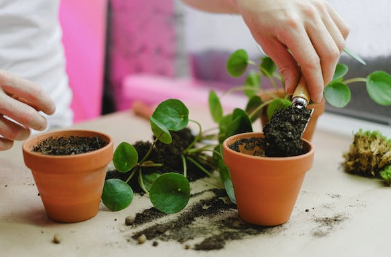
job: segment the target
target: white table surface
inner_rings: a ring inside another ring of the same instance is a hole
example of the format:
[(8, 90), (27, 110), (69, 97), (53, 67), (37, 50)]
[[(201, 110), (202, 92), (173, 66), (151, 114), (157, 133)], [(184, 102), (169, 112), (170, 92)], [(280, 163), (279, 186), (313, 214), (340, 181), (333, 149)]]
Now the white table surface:
[[(302, 256), (390, 256), (391, 208), (391, 188), (384, 186), (379, 180), (364, 178), (347, 174), (341, 170), (342, 153), (348, 150), (352, 139), (352, 134), (360, 128), (376, 129), (391, 137), (391, 128), (328, 114), (324, 114), (320, 118), (313, 140), (315, 148), (315, 158), (313, 167), (307, 174), (290, 221), (284, 225), (281, 231), (272, 235), (263, 234), (243, 240), (228, 242), (225, 248), (221, 250), (202, 252), (184, 249), (183, 245), (176, 242), (165, 242), (154, 248), (151, 244), (138, 245), (127, 241), (125, 236), (130, 235), (123, 222), (125, 217), (152, 206), (147, 198), (136, 198), (128, 208), (119, 212), (110, 212), (102, 205), (97, 216), (88, 221), (72, 224), (62, 224), (51, 221), (47, 217), (30, 172), (23, 163), (21, 143), (17, 143), (10, 151), (0, 152), (0, 256), (172, 256)], [(138, 140), (150, 140), (149, 123), (127, 111), (104, 116), (96, 120), (78, 124), (73, 127), (99, 130), (112, 135), (117, 146), (121, 141), (134, 142)], [(200, 121), (206, 129), (211, 123), (208, 112), (205, 107), (195, 106), (190, 108), (190, 118)], [(322, 225), (317, 219), (339, 217), (341, 221), (331, 226)], [(52, 243), (53, 236), (58, 233), (63, 239), (60, 244)]]

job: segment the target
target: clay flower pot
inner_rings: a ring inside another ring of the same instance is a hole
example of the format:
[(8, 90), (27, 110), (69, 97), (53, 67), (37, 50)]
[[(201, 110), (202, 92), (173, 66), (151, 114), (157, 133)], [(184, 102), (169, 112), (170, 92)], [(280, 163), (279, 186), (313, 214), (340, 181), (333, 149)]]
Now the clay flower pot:
[(240, 146), (240, 153), (228, 147), (235, 142), (244, 138), (263, 137), (263, 133), (251, 132), (232, 136), (226, 139), (223, 144), (223, 157), (225, 163), (229, 168), (235, 194), (239, 216), (245, 221), (254, 224), (266, 226), (273, 226), (285, 223), (289, 220), (294, 207), (304, 178), (306, 173), (312, 166), (313, 162), (314, 150), (312, 144), (306, 140), (302, 140), (308, 150), (305, 154), (291, 157), (266, 157), (254, 156), (254, 152), (246, 150)]
[[(325, 108), (325, 104), (326, 102), (324, 98), (320, 103), (312, 103), (307, 106), (307, 109), (312, 109), (314, 110), (304, 133), (302, 137), (303, 138), (310, 141), (312, 140), (313, 134), (316, 127), (316, 124), (319, 116), (324, 112)], [(267, 108), (264, 108), (261, 112), (260, 118), (262, 128), (269, 120), (267, 116), (266, 109)], [(271, 95), (264, 93), (260, 95), (260, 96), (263, 101), (266, 101), (271, 99)], [(275, 94), (280, 97), (284, 97), (284, 93), (282, 92), (273, 92), (271, 93)]]
[[(108, 163), (112, 160), (113, 154), (113, 141), (111, 137), (105, 134), (98, 132), (86, 130), (64, 130), (40, 134), (27, 140), (23, 145), (23, 153), (25, 165), (31, 169), (34, 179), (44, 205), (47, 214), (51, 219), (61, 222), (77, 222), (87, 220), (93, 217), (97, 214), (99, 207)], [(97, 150), (81, 154), (56, 156), (52, 155), (45, 155), (32, 151), (33, 147), (42, 140), (51, 137), (55, 138), (68, 136), (97, 137), (108, 143), (105, 146)]]

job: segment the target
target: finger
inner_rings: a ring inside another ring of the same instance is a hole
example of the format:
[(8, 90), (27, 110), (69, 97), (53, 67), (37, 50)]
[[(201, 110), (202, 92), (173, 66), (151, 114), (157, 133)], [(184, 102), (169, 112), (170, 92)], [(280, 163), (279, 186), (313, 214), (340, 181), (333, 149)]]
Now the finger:
[(43, 131), (47, 126), (47, 120), (41, 115), (32, 107), (9, 96), (4, 94), (0, 94), (0, 113), (14, 120), (24, 126), (36, 130)]
[(14, 142), (5, 138), (2, 138), (0, 135), (0, 151), (8, 150), (8, 149), (12, 148), (12, 147), (14, 143)]
[(324, 4), (330, 17), (338, 28), (343, 38), (346, 40), (350, 32), (350, 30), (348, 26), (342, 18), (332, 7), (329, 3), (325, 2), (324, 3)]
[(285, 41), (287, 46), (296, 60), (299, 64), (303, 75), (307, 82), (307, 87), (309, 91), (311, 99), (315, 102), (319, 102), (322, 100), (323, 94), (324, 83), (321, 64), (319, 56), (314, 47), (305, 30), (303, 26), (296, 26), (296, 30), (292, 30), (286, 31), (282, 34), (285, 38), (281, 41)]
[(29, 129), (18, 124), (10, 120), (3, 116), (0, 116), (0, 135), (4, 138), (8, 140), (15, 141), (19, 141), (24, 140), (28, 138), (30, 134), (30, 130)]
[(33, 82), (19, 77), (10, 73), (6, 71), (0, 70), (0, 84), (4, 91), (8, 94), (16, 95), (26, 100), (36, 108), (40, 110), (49, 115), (55, 113), (55, 104), (51, 98), (40, 86)]
[(323, 76), (324, 86), (331, 81), (335, 71), (335, 68), (338, 62), (341, 53), (339, 48), (336, 44), (333, 38), (330, 34), (322, 20), (318, 17), (319, 18), (314, 18), (314, 22), (307, 24), (306, 27), (308, 35), (309, 36), (317, 54), (319, 56), (322, 73)]
[(300, 76), (300, 70), (298, 66), (296, 61), (292, 55), (288, 50), (285, 45), (284, 45), (276, 39), (272, 39), (262, 41), (262, 48), (265, 52), (275, 63), (278, 68), (280, 73), (283, 77), (285, 82), (285, 89), (288, 94), (292, 94), (299, 80)]

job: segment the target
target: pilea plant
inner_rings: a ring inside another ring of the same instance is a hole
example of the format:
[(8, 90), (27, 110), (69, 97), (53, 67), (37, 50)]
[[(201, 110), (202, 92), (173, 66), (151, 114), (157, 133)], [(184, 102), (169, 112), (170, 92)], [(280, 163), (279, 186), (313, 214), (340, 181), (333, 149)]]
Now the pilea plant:
[[(112, 211), (118, 211), (127, 207), (133, 201), (133, 191), (128, 182), (133, 179), (137, 179), (139, 184), (142, 189), (149, 197), (154, 207), (159, 210), (168, 214), (177, 212), (183, 209), (188, 203), (190, 196), (190, 184), (187, 178), (187, 164), (190, 163), (194, 165), (208, 176), (216, 179), (220, 186), (226, 185), (230, 196), (233, 196), (232, 184), (231, 184), (228, 171), (223, 162), (218, 148), (216, 144), (208, 143), (205, 139), (213, 138), (215, 135), (203, 132), (201, 126), (198, 122), (189, 119), (189, 112), (187, 108), (181, 101), (174, 99), (169, 99), (159, 104), (150, 118), (151, 129), (155, 139), (144, 156), (140, 156), (135, 147), (131, 143), (123, 142), (117, 146), (114, 153), (113, 162), (115, 167), (118, 172), (129, 173), (127, 180), (115, 178), (106, 179), (103, 191), (102, 198), (103, 203)], [(172, 140), (171, 132), (185, 129), (189, 122), (191, 121), (198, 125), (199, 131), (192, 142), (183, 150), (175, 153), (181, 157), (183, 166), (182, 174), (173, 171), (162, 174), (157, 172), (151, 173), (143, 172), (147, 169), (153, 167), (157, 168), (162, 167), (163, 163), (156, 163), (150, 158), (158, 143), (171, 144)], [(209, 171), (218, 170), (220, 179)], [(212, 152), (215, 154), (204, 154), (207, 152)]]
[[(243, 91), (245, 95), (249, 97), (249, 101), (246, 109), (251, 110), (255, 113), (259, 112), (262, 108), (267, 106), (267, 113), (269, 120), (276, 109), (289, 106), (291, 105), (291, 101), (290, 96), (285, 93), (285, 89), (284, 82), (281, 75), (277, 71), (276, 66), (270, 57), (266, 56), (261, 58), (258, 63), (250, 60), (246, 51), (241, 48), (230, 55), (227, 61), (226, 67), (229, 74), (234, 77), (242, 76), (248, 70), (249, 71), (246, 78), (243, 86), (232, 88), (225, 94), (236, 91)], [(335, 107), (342, 108), (346, 106), (351, 101), (351, 93), (348, 85), (352, 83), (361, 82), (366, 83), (366, 89), (370, 98), (378, 104), (386, 106), (391, 105), (391, 75), (383, 71), (375, 71), (371, 73), (366, 77), (361, 77), (344, 80), (344, 76), (348, 73), (348, 66), (341, 63), (337, 64), (333, 79), (325, 88), (324, 93), (324, 97), (329, 104)], [(271, 91), (265, 90), (261, 87), (262, 76), (268, 78), (276, 92), (281, 92), (282, 96), (278, 95)], [(266, 93), (271, 99), (264, 102), (259, 96), (262, 92)], [(364, 63), (361, 59), (350, 51), (346, 50), (349, 55), (358, 61)], [(251, 65), (255, 66), (256, 70), (249, 70), (248, 67)]]

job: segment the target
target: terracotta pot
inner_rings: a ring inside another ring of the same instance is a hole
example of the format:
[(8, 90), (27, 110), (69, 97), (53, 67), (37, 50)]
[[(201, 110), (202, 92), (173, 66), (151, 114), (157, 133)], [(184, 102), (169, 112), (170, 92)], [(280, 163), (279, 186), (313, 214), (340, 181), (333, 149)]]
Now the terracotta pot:
[[(324, 111), (325, 109), (325, 101), (324, 99), (319, 103), (312, 103), (307, 106), (308, 109), (314, 109), (312, 115), (305, 131), (302, 138), (311, 141), (312, 139), (318, 118)], [(266, 109), (266, 108), (263, 108), (263, 109), (260, 116), (261, 124), (262, 128), (269, 120), (267, 116)], [(264, 93), (260, 95), (262, 101), (266, 101), (271, 99), (271, 96), (265, 93)], [(284, 93), (282, 92), (276, 92), (278, 93), (273, 93), (280, 97), (284, 97)]]
[[(86, 220), (92, 218), (97, 214), (99, 207), (108, 163), (112, 160), (113, 154), (113, 141), (111, 137), (105, 134), (99, 132), (84, 130), (66, 130), (60, 131), (50, 132), (38, 135), (27, 140), (23, 145), (23, 153), (25, 165), (31, 169), (34, 179), (44, 205), (47, 214), (52, 220), (63, 222), (77, 222)], [(76, 136), (85, 136), (89, 137), (98, 136), (108, 144), (102, 148), (91, 152), (81, 154), (61, 156), (45, 155), (32, 151), (33, 146), (39, 142), (49, 137), (66, 137), (71, 135)]]
[(264, 157), (254, 156), (252, 152), (240, 153), (229, 148), (229, 145), (243, 138), (263, 137), (263, 133), (251, 132), (232, 136), (226, 139), (223, 144), (223, 157), (225, 163), (229, 168), (235, 194), (239, 216), (245, 221), (254, 224), (266, 226), (273, 226), (285, 223), (289, 220), (295, 204), (304, 178), (306, 173), (312, 166), (313, 162), (314, 150), (311, 142), (304, 139), (302, 140), (308, 149), (307, 153), (298, 156), (288, 157)]

